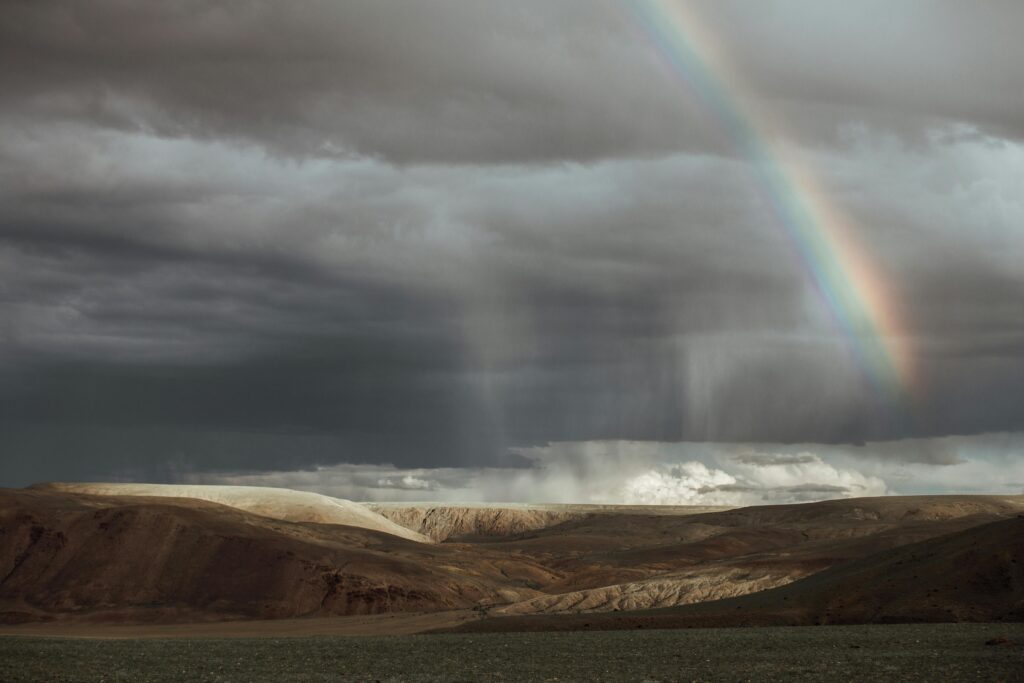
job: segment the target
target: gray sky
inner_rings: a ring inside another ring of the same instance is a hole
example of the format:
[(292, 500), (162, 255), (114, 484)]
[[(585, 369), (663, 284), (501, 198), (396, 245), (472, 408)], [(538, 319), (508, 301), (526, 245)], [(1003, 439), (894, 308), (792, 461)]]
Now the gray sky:
[[(1022, 3), (901, 2), (690, 2), (743, 104), (776, 123), (764, 144), (799, 156), (863, 247), (899, 314), (900, 344), (912, 362), (911, 397), (899, 409), (878, 400), (759, 187), (755, 171), (715, 116), (672, 72), (626, 2), (381, 2), (6, 2), (0, 14), (0, 486), (54, 479), (216, 480), (247, 477), (381, 498), (406, 490), (497, 498), (486, 472), (525, 475), (519, 500), (554, 495), (540, 480), (581, 482), (577, 498), (646, 499), (621, 488), (638, 476), (665, 501), (762, 488), (770, 500), (829, 496), (829, 488), (892, 493), (910, 466), (933, 489), (1024, 489), (1019, 433), (1024, 431), (1024, 27)], [(789, 467), (785, 482), (761, 475)], [(978, 468), (947, 475), (970, 460)]]

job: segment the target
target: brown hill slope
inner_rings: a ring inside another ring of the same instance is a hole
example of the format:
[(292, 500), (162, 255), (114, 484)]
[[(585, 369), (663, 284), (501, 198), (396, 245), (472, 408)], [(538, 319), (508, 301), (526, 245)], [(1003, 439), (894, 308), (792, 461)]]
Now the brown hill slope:
[(1024, 621), (1024, 515), (994, 522), (928, 540), (899, 547), (845, 563), (781, 587), (736, 598), (663, 609), (631, 612), (498, 617), (465, 624), (460, 631), (500, 631), (699, 627), (710, 626), (781, 625), (973, 621)]
[(42, 490), (0, 491), (0, 613), (4, 621), (35, 620), (69, 615), (140, 619), (176, 619), (274, 618), (316, 614), (365, 614), (392, 611), (418, 611), (468, 607), (480, 602), (505, 602), (537, 594), (510, 581), (508, 576), (547, 576), (544, 570), (527, 562), (467, 562), (453, 549), (421, 544), (378, 532), (346, 526), (286, 522), (203, 501), (177, 498), (114, 497), (78, 495)]
[(560, 581), (542, 586), (545, 595), (494, 611), (511, 614), (575, 612), (581, 610), (624, 610), (663, 607), (724, 598), (780, 586), (849, 560), (1012, 516), (1024, 509), (1024, 496), (930, 496), (852, 499), (793, 505), (751, 507), (691, 516), (653, 514), (643, 510), (591, 516), (513, 538), (491, 541), (489, 548), (519, 557), (530, 557), (562, 575)]
[(434, 505), (382, 504), (366, 503), (369, 509), (404, 527), (422, 534), (438, 542), (460, 537), (473, 537), (478, 538), (511, 536), (561, 523), (569, 520), (582, 518), (586, 513), (529, 507)]
[(37, 485), (33, 489), (97, 495), (194, 498), (233, 507), (256, 514), (288, 521), (346, 525), (378, 531), (421, 542), (430, 542), (429, 538), (391, 521), (358, 503), (311, 492), (269, 487), (130, 483), (50, 483)]
[[(569, 506), (537, 506), (538, 510), (587, 508), (582, 517), (509, 536), (465, 535), (440, 543), (418, 543), (392, 535), (341, 524), (286, 521), (192, 498), (85, 495), (50, 488), (0, 492), (0, 610), (7, 619), (94, 618), (152, 620), (263, 618), (457, 609), (488, 604), (491, 613), (524, 614), (648, 609), (731, 597), (780, 586), (848, 561), (1011, 516), (1024, 509), (1024, 497), (973, 496), (863, 499), (692, 514), (693, 508)], [(286, 507), (275, 514), (310, 514), (285, 495)], [(265, 501), (263, 491), (244, 492)]]
[(566, 522), (597, 517), (642, 515), (685, 516), (731, 509), (726, 507), (700, 506), (646, 506), (567, 504), (489, 504), (457, 505), (438, 503), (364, 503), (366, 507), (396, 523), (440, 542), (448, 540), (480, 540), (520, 535), (555, 526)]

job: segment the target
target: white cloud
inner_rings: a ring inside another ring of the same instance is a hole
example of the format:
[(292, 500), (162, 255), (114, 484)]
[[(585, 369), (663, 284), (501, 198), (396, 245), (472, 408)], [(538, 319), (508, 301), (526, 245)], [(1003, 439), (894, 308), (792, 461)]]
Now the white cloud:
[(275, 486), (315, 491), (351, 500), (466, 502), (731, 505), (778, 504), (863, 496), (969, 493), (1024, 494), (1024, 433), (1006, 433), (864, 444), (860, 446), (676, 443), (625, 441), (562, 442), (517, 451), (528, 463), (526, 467), (488, 468), (399, 468), (385, 464), (343, 464), (289, 472), (188, 474), (182, 478), (185, 482)]
[[(889, 484), (903, 484), (899, 474), (907, 463), (879, 467), (879, 461), (852, 459), (835, 448), (822, 446), (831, 461), (809, 451), (773, 451), (732, 444), (712, 444), (600, 441), (561, 443), (519, 451), (530, 463), (525, 467), (491, 468), (428, 468), (402, 469), (390, 465), (344, 464), (290, 472), (189, 475), (188, 482), (275, 486), (311, 490), (352, 500), (397, 501), (646, 504), (741, 505), (799, 502), (857, 496), (877, 496), (900, 492)], [(993, 473), (976, 463), (968, 473), (979, 481), (992, 479)], [(936, 493), (956, 489), (953, 481), (932, 476)], [(955, 469), (947, 465), (916, 465), (931, 472)], [(1024, 470), (1016, 478), (1024, 482)]]
[(653, 469), (629, 480), (621, 488), (622, 502), (640, 504), (732, 504), (724, 499), (732, 497), (721, 490), (737, 485), (736, 478), (721, 470), (711, 469), (699, 462), (689, 462), (666, 469)]
[(700, 462), (695, 461), (653, 469), (627, 481), (621, 489), (621, 500), (626, 503), (659, 504), (746, 505), (765, 503), (800, 502), (836, 498), (885, 495), (889, 492), (886, 483), (879, 477), (867, 476), (853, 469), (836, 467), (824, 462), (816, 455), (804, 452), (790, 457), (764, 453), (761, 460), (752, 459), (751, 452), (736, 458), (730, 472), (709, 467)]
[(435, 481), (407, 474), (400, 477), (385, 477), (377, 480), (377, 484), (379, 488), (388, 489), (413, 490), (433, 490), (438, 486)]

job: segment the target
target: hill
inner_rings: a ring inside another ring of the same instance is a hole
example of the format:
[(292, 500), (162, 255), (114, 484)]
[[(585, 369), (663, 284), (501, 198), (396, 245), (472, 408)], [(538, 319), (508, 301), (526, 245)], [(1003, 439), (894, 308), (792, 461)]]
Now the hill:
[(735, 598), (663, 609), (625, 612), (492, 618), (463, 625), (459, 631), (489, 631), (668, 628), (723, 626), (841, 624), (979, 621), (1024, 621), (1024, 515), (884, 551), (839, 565), (784, 586)]
[(344, 525), (374, 530), (420, 542), (430, 542), (429, 538), (406, 527), (395, 523), (357, 503), (310, 492), (268, 487), (201, 485), (138, 484), (130, 483), (49, 483), (33, 487), (40, 490), (52, 490), (97, 495), (189, 498), (218, 503), (263, 516), (289, 521)]
[(656, 514), (677, 516), (690, 515), (729, 509), (724, 507), (690, 506), (646, 506), (567, 504), (483, 504), (457, 505), (438, 503), (365, 503), (368, 508), (407, 528), (418, 532), (439, 542), (450, 540), (484, 540), (519, 535), (573, 521), (596, 516), (631, 514)]
[(0, 621), (11, 622), (87, 617), (108, 620), (196, 620), (364, 614), (400, 611), (424, 611), (470, 607), (480, 602), (506, 602), (531, 597), (537, 592), (512, 583), (508, 576), (545, 574), (527, 561), (486, 564), (478, 558), (462, 559), (454, 549), (419, 543), (385, 533), (348, 526), (283, 521), (196, 499), (81, 495), (49, 490), (0, 491)]
[[(66, 484), (0, 491), (0, 619), (10, 622), (58, 620), (170, 622), (341, 616), (467, 610), (513, 619), (533, 615), (552, 628), (581, 627), (582, 622), (558, 621), (563, 615), (605, 619), (652, 608), (676, 608), (700, 602), (700, 611), (722, 598), (746, 600), (739, 608), (769, 623), (882, 618), (852, 613), (850, 605), (870, 605), (870, 596), (830, 585), (821, 595), (846, 595), (845, 602), (820, 605), (805, 591), (774, 606), (755, 602), (788, 585), (812, 586), (855, 562), (875, 562), (902, 548), (1012, 518), (1024, 511), (1024, 496), (943, 496), (851, 499), (808, 504), (722, 509), (628, 506), (383, 506), (418, 529), (404, 529), (357, 503), (279, 489)], [(962, 604), (944, 599), (925, 618), (972, 618), (964, 606), (976, 603), (969, 595)], [(872, 574), (863, 564), (864, 590), (877, 590), (890, 568)], [(941, 547), (968, 570), (983, 566), (950, 546)], [(699, 611), (695, 622), (733, 623), (736, 612), (718, 616)], [(938, 570), (938, 564), (926, 571), (955, 574), (960, 565)], [(1015, 548), (1008, 536), (1000, 547)], [(444, 542), (430, 542), (420, 530)], [(966, 573), (957, 585), (969, 585)]]

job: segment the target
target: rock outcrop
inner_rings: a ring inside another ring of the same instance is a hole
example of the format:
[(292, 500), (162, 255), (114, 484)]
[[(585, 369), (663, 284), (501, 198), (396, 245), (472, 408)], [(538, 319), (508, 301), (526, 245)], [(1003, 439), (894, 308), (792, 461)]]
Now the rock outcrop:
[(547, 508), (543, 506), (469, 506), (365, 503), (366, 507), (395, 523), (439, 542), (462, 537), (486, 538), (510, 536), (553, 526), (567, 521), (586, 517), (587, 512), (570, 510), (568, 506)]

